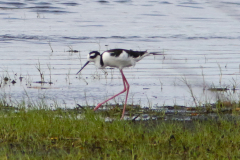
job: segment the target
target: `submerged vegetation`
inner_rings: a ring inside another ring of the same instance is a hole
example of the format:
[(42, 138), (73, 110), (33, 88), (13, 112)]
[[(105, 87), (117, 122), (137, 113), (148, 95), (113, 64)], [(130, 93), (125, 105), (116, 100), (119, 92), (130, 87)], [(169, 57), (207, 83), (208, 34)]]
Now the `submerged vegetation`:
[[(0, 159), (191, 159), (236, 159), (240, 158), (240, 139), (239, 135), (240, 129), (240, 122), (238, 110), (239, 103), (229, 104), (225, 102), (218, 102), (214, 105), (207, 107), (218, 108), (217, 110), (211, 109), (211, 113), (213, 112), (218, 116), (201, 119), (193, 119), (189, 121), (179, 120), (166, 120), (163, 113), (163, 118), (158, 118), (146, 120), (120, 120), (121, 110), (117, 109), (106, 111), (93, 112), (89, 107), (80, 107), (70, 110), (57, 108), (53, 110), (44, 105), (38, 106), (28, 106), (32, 109), (27, 109), (20, 104), (15, 107), (7, 105), (3, 100), (0, 104)], [(114, 117), (111, 121), (106, 121), (106, 116), (115, 114), (120, 116)], [(232, 108), (226, 113), (222, 112), (222, 108)], [(202, 111), (197, 109), (194, 113), (199, 113)]]

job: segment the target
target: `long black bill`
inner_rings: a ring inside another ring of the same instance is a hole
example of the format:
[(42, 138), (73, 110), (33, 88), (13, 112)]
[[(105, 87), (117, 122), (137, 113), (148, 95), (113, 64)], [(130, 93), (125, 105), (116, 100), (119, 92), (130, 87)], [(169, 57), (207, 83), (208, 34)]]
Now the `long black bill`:
[(89, 62), (88, 60), (84, 65), (77, 73), (77, 75), (80, 71), (81, 73), (81, 71)]

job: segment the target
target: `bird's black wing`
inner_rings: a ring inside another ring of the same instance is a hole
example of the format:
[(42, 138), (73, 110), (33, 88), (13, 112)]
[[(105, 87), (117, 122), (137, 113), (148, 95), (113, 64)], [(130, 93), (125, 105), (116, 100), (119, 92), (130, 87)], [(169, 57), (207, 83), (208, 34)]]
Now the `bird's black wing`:
[(118, 57), (119, 57), (124, 50), (125, 49), (110, 49), (112, 50), (108, 50), (104, 52), (109, 52), (111, 56)]
[(135, 58), (143, 56), (146, 52), (147, 51), (137, 51), (122, 49), (112, 49), (105, 52), (109, 52), (111, 56), (119, 57), (124, 50), (128, 55), (129, 56)]
[(129, 50), (125, 50), (128, 54), (130, 57), (137, 58), (142, 56), (148, 51), (137, 51)]

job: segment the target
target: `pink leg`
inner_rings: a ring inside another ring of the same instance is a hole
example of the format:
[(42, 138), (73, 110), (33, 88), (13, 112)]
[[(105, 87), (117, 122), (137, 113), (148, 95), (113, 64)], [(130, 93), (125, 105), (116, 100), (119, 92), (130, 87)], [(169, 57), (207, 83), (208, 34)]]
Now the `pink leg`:
[(120, 71), (124, 80), (126, 84), (126, 88), (127, 92), (126, 95), (125, 102), (123, 110), (121, 119), (123, 119), (125, 112), (125, 110), (127, 102), (128, 95), (130, 86), (127, 81), (121, 69)]
[(121, 120), (124, 116), (126, 106), (127, 100), (129, 89), (129, 85), (121, 69), (120, 71), (122, 76), (124, 88), (123, 91), (122, 91), (119, 93), (108, 99), (103, 102), (98, 104), (94, 109), (94, 112), (96, 110), (103, 104), (110, 100), (123, 93), (126, 91), (127, 91), (125, 103), (123, 110), (123, 111), (122, 115)]

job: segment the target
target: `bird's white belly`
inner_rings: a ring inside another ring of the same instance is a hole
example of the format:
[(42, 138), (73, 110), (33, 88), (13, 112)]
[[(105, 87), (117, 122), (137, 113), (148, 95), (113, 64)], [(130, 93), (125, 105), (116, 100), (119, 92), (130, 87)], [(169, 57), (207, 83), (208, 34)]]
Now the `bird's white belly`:
[(129, 67), (133, 65), (131, 60), (127, 59), (129, 60), (115, 59), (117, 58), (111, 58), (111, 60), (109, 60), (106, 62), (105, 63), (106, 66), (115, 67), (120, 68), (121, 69), (125, 67)]
[(117, 57), (108, 55), (110, 54), (106, 54), (101, 58), (103, 58), (104, 66), (106, 66), (115, 67), (121, 69), (125, 67), (127, 67), (134, 66), (135, 65), (135, 61), (132, 58), (125, 55), (124, 55)]

